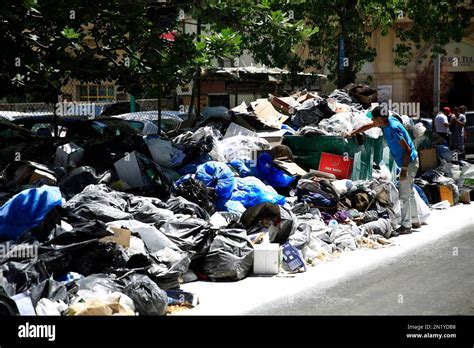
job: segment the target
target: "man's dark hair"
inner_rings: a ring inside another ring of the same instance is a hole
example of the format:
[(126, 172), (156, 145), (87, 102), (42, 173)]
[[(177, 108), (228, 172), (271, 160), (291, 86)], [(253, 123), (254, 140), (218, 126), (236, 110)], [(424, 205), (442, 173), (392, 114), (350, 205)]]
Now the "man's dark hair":
[(381, 106), (376, 106), (372, 111), (372, 118), (380, 117), (384, 117), (384, 118), (388, 117), (388, 113), (382, 112), (382, 110), (383, 110)]
[(454, 107), (453, 110), (453, 112), (457, 111), (458, 113), (460, 110), (460, 108), (458, 107)]

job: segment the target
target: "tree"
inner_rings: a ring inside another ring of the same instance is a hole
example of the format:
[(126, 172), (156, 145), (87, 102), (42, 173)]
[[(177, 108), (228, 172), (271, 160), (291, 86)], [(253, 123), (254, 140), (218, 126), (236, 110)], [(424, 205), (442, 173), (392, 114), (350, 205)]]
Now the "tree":
[[(420, 71), (417, 72), (411, 91), (411, 100), (420, 103), (420, 109), (428, 115), (433, 115), (433, 71), (434, 65), (432, 60), (430, 60), (429, 65)], [(440, 80), (440, 99), (443, 100), (448, 96), (452, 81), (452, 77), (446, 67), (441, 67)]]
[[(396, 65), (404, 67), (412, 58), (412, 48), (420, 48), (423, 43), (434, 44), (433, 52), (442, 52), (442, 47), (452, 40), (457, 41), (462, 40), (464, 29), (469, 25), (472, 14), (472, 7), (466, 7), (464, 1), (420, 0), (315, 0), (313, 1), (299, 1), (296, 5), (289, 1), (285, 8), (293, 8), (296, 18), (306, 19), (308, 25), (318, 27), (319, 33), (310, 37), (308, 46), (310, 50), (311, 56), (304, 64), (308, 67), (315, 67), (322, 70), (326, 66), (330, 72), (329, 78), (334, 80), (338, 76), (338, 87), (342, 87), (347, 84), (355, 81), (356, 74), (361, 68), (364, 63), (374, 61), (377, 53), (375, 49), (369, 45), (371, 36), (376, 30), (380, 30), (383, 35), (387, 34), (390, 28), (394, 28), (396, 36), (400, 41), (394, 48)], [(345, 66), (339, 76), (338, 44), (341, 37), (345, 40)], [(396, 20), (403, 17), (408, 17), (413, 21), (408, 25), (400, 25)]]
[[(212, 58), (235, 54), (235, 48), (239, 43), (239, 37), (228, 31), (211, 35), (204, 44), (196, 44), (195, 35), (179, 33), (178, 10), (180, 6), (187, 8), (191, 5), (182, 1), (175, 1), (171, 4), (155, 5), (146, 0), (122, 1), (107, 0), (99, 2), (90, 0), (66, 0), (44, 1), (26, 0), (20, 1), (7, 0), (1, 4), (0, 28), (5, 34), (1, 39), (2, 46), (10, 49), (1, 51), (2, 70), (0, 74), (0, 96), (16, 95), (24, 97), (28, 95), (49, 102), (56, 101), (61, 88), (72, 79), (88, 82), (115, 81), (126, 91), (133, 94), (139, 94), (152, 87), (161, 86), (173, 87), (191, 78), (196, 64), (207, 64)], [(174, 33), (171, 37), (163, 34)]]
[(304, 18), (295, 19), (294, 10), (294, 5), (300, 3), (302, 0), (294, 0), (285, 2), (270, 0), (253, 1), (249, 0), (237, 1), (228, 1), (208, 0), (193, 8), (192, 12), (193, 16), (201, 17), (203, 24), (209, 25), (211, 31), (220, 32), (224, 30), (231, 30), (241, 37), (241, 43), (239, 47), (239, 52), (248, 51), (257, 62), (272, 67), (287, 68), (290, 72), (290, 78), (295, 78), (297, 73), (304, 69), (304, 61), (297, 50), (318, 32), (318, 28), (307, 24)]

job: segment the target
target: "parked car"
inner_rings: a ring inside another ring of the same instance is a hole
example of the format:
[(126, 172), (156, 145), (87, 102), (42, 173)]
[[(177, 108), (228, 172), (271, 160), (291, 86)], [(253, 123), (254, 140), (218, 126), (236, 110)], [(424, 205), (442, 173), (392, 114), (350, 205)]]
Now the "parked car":
[[(68, 116), (57, 118), (58, 133), (59, 137), (63, 138), (78, 137), (110, 136), (121, 135), (136, 135), (137, 132), (128, 122), (113, 118), (107, 117), (100, 117), (89, 119), (82, 116)], [(53, 113), (46, 113), (42, 115), (34, 114), (18, 115), (10, 117), (10, 121), (16, 125), (28, 130), (35, 135), (48, 138), (54, 136), (54, 130), (55, 118)]]
[(12, 161), (29, 160), (41, 162), (42, 161), (47, 161), (54, 153), (56, 144), (53, 138), (43, 138), (36, 135), (27, 129), (21, 127), (8, 120), (4, 117), (0, 117), (0, 171), (2, 171), (6, 165)]
[(466, 115), (465, 134), (465, 150), (466, 154), (470, 154), (474, 153), (474, 111), (468, 111), (464, 114)]
[[(142, 111), (140, 112), (128, 113), (112, 116), (114, 118), (119, 118), (126, 121), (142, 135), (157, 134), (158, 132), (158, 111)], [(165, 110), (161, 114), (161, 128), (163, 132), (167, 132), (175, 130), (181, 127), (181, 125), (188, 115), (182, 112)]]

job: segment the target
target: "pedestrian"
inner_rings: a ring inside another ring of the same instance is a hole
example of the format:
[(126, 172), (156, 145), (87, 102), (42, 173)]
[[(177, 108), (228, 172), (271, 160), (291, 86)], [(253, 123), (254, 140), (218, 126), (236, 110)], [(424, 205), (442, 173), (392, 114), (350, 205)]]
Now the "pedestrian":
[(418, 218), (418, 213), (414, 189), (414, 179), (418, 170), (419, 165), (418, 154), (414, 145), (407, 131), (403, 125), (396, 117), (387, 115), (389, 114), (382, 111), (382, 107), (377, 107), (372, 110), (372, 122), (357, 129), (348, 134), (347, 137), (351, 137), (357, 134), (368, 130), (374, 127), (381, 127), (391, 153), (394, 158), (397, 165), (401, 168), (400, 175), (399, 198), (401, 202), (401, 227), (392, 233), (391, 236), (395, 236), (412, 233), (412, 228), (419, 228), (420, 224)]
[(446, 146), (449, 146), (449, 127), (450, 125), (448, 117), (449, 116), (451, 112), (449, 107), (444, 107), (442, 111), (443, 112), (439, 112), (434, 121), (436, 133), (441, 137), (442, 137), (446, 144)]
[[(451, 136), (451, 150), (456, 150), (461, 158), (464, 153), (464, 128), (466, 121), (465, 111), (465, 107), (459, 108), (457, 107), (453, 108), (453, 115), (450, 123), (453, 130)], [(462, 108), (462, 112), (461, 109)]]

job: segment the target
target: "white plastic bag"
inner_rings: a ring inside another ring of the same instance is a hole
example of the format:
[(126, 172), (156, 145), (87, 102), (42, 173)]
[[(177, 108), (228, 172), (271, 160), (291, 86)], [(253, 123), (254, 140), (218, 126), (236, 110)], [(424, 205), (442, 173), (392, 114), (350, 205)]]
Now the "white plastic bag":
[(416, 189), (414, 189), (416, 202), (417, 205), (418, 219), (414, 219), (417, 220), (421, 223), (425, 223), (431, 214), (430, 209), (423, 200), (418, 193)]
[(423, 136), (426, 131), (426, 128), (421, 122), (416, 124), (413, 127), (413, 133), (415, 137), (415, 138), (419, 138), (419, 137)]

